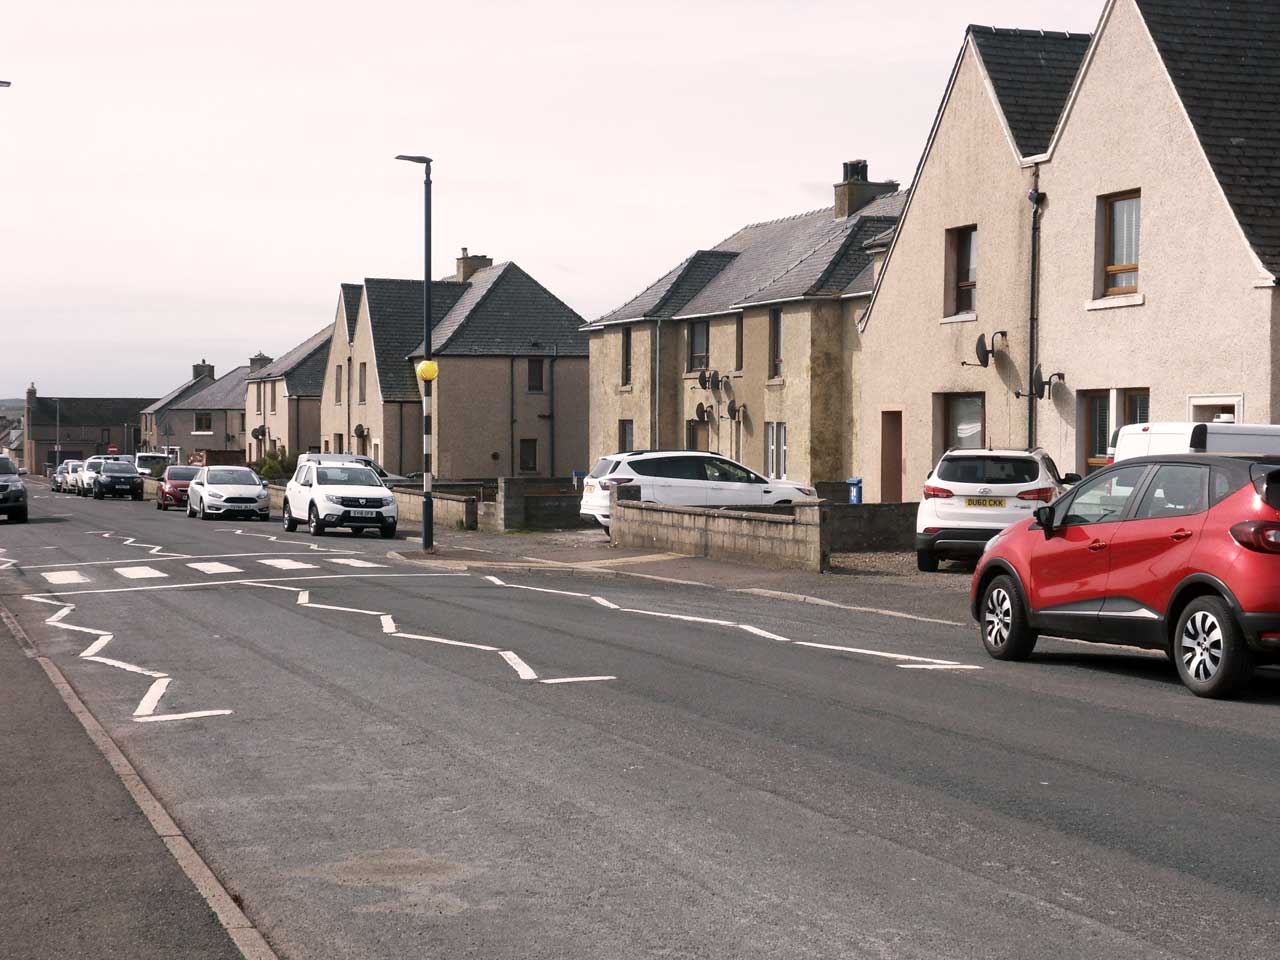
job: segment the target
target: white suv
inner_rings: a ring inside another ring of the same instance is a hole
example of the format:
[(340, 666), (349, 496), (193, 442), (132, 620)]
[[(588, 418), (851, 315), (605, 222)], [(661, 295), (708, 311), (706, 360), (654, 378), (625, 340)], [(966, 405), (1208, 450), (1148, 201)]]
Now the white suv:
[(357, 534), (365, 528), (378, 528), (383, 538), (390, 539), (396, 535), (398, 514), (395, 498), (371, 468), (361, 463), (301, 462), (286, 488), (283, 509), (283, 524), (286, 531), (295, 531), (300, 520), (306, 523), (311, 536), (321, 536), (329, 528), (346, 527)]
[(610, 490), (616, 487), (626, 486), (638, 489), (640, 501), (671, 505), (722, 507), (785, 504), (813, 499), (816, 490), (785, 480), (770, 480), (742, 465), (717, 454), (695, 451), (653, 451), (636, 453), (618, 453), (601, 458), (585, 480), (580, 509), (580, 516), (595, 520), (608, 530), (610, 519)]
[(1008, 526), (1030, 516), (1037, 507), (1055, 500), (1070, 484), (1080, 481), (1078, 474), (1060, 475), (1054, 462), (1041, 448), (1031, 451), (975, 449), (948, 450), (927, 478), (917, 516), (916, 546), (918, 569), (929, 573), (937, 570), (940, 559), (976, 558), (982, 554), (987, 541)]

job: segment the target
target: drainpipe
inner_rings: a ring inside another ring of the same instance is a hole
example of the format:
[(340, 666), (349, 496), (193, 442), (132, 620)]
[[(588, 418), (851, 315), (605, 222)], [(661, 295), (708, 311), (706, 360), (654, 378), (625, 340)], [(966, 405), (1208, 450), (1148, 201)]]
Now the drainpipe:
[(353, 401), (351, 394), (352, 376), (351, 366), (352, 362), (352, 354), (350, 351), (346, 363), (346, 383), (345, 402), (347, 421), (346, 436), (344, 440), (344, 448), (343, 453), (353, 453), (352, 446), (352, 433), (351, 416)]
[(660, 379), (660, 366), (661, 332), (662, 319), (659, 317), (655, 319), (655, 342), (651, 367), (651, 390), (653, 394), (653, 423), (651, 433), (651, 450), (661, 450), (660, 435), (661, 392)]
[(1040, 236), (1040, 206), (1045, 196), (1039, 191), (1039, 167), (1037, 163), (1033, 171), (1033, 185), (1028, 194), (1028, 199), (1032, 206), (1029, 293), (1028, 358), (1027, 374), (1029, 387), (1027, 395), (1028, 407), (1028, 425), (1027, 440), (1028, 450), (1035, 449), (1037, 433), (1036, 427), (1037, 397), (1034, 373), (1038, 360), (1038, 279)]
[(555, 410), (555, 365), (558, 358), (558, 344), (552, 343), (552, 354), (549, 364), (549, 382), (548, 386), (549, 400), (549, 449), (550, 467), (549, 476), (553, 478), (557, 476), (555, 469), (555, 433), (556, 429)]
[(515, 459), (515, 446), (514, 427), (516, 422), (515, 411), (515, 398), (514, 394), (515, 382), (514, 370), (515, 364), (515, 355), (510, 357), (509, 384), (509, 431), (510, 435), (509, 448), (509, 476), (516, 476)]

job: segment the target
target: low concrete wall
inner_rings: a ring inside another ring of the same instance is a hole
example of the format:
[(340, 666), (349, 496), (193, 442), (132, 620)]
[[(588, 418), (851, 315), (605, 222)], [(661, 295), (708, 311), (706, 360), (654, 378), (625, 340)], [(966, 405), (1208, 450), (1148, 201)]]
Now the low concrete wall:
[(848, 504), (832, 503), (822, 507), (828, 530), (828, 548), (831, 553), (844, 553), (910, 550), (914, 549), (915, 525), (918, 503)]
[(583, 520), (580, 514), (581, 494), (530, 494), (525, 497), (525, 523), (528, 529), (540, 530), (561, 529), (577, 529), (594, 526), (594, 522)]
[(819, 505), (797, 505), (792, 516), (743, 511), (667, 506), (615, 499), (611, 507), (611, 539), (615, 546), (639, 547), (731, 561), (820, 572), (828, 568), (830, 551), (825, 548), (822, 511)]

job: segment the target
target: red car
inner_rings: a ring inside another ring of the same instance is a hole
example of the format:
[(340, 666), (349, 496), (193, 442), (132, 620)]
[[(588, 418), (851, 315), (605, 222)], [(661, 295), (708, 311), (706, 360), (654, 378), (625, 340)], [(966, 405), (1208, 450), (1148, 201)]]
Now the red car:
[(1164, 650), (1174, 660), (1183, 683), (1200, 697), (1225, 697), (1241, 689), (1258, 663), (1280, 662), (1280, 459), (1251, 456), (1168, 455), (1125, 460), (1090, 476), (1052, 503), (993, 538), (979, 562), (971, 586), (971, 611), (988, 654), (999, 660), (1022, 660), (1030, 655), (1040, 634)]
[(195, 476), (198, 471), (198, 467), (182, 466), (169, 466), (164, 472), (161, 478), (161, 485), (156, 498), (156, 506), (158, 510), (167, 510), (170, 506), (179, 507), (186, 507), (188, 500), (188, 489), (190, 482)]

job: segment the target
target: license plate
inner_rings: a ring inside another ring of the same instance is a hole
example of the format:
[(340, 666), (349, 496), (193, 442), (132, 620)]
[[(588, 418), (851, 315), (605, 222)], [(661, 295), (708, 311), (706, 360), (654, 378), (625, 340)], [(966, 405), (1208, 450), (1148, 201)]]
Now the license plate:
[(597, 489), (597, 485), (592, 481), (586, 481), (584, 485), (584, 492), (589, 493), (595, 493)]
[(378, 515), (376, 511), (370, 510), (349, 510), (351, 516), (358, 518), (372, 518)]
[(990, 508), (1004, 508), (1006, 505), (1006, 498), (986, 497), (968, 497), (965, 501), (966, 507)]

